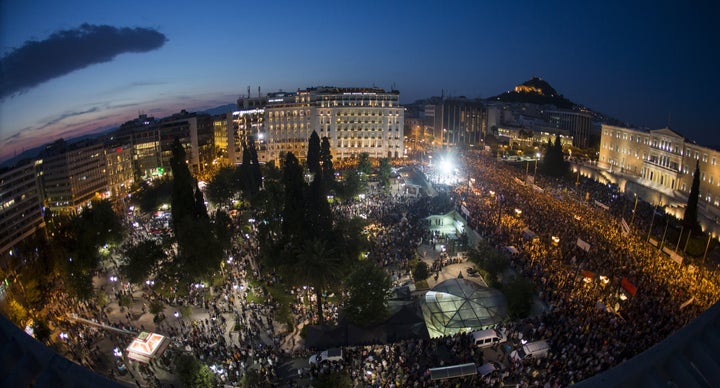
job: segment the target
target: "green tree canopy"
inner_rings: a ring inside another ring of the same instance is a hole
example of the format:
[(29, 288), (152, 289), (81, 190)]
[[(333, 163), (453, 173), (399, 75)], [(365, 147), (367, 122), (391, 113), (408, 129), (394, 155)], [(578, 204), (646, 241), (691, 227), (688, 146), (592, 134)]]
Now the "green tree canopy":
[(387, 319), (389, 315), (388, 308), (389, 292), (391, 285), (391, 280), (385, 271), (367, 260), (363, 260), (357, 264), (345, 282), (348, 294), (343, 311), (350, 321), (360, 326), (367, 326), (383, 322)]
[(358, 172), (365, 175), (369, 175), (372, 171), (372, 164), (369, 158), (369, 154), (366, 152), (364, 152), (359, 155), (357, 170)]
[(303, 171), (298, 160), (293, 153), (287, 153), (283, 170), (284, 199), (283, 218), (283, 235), (289, 243), (293, 243), (299, 246), (305, 238), (306, 229), (305, 212), (305, 199), (304, 201), (305, 185)]
[(182, 354), (175, 359), (175, 372), (177, 373), (184, 385), (190, 388), (211, 388), (215, 386), (215, 377), (209, 367), (196, 359), (193, 355), (187, 354)]
[(308, 285), (314, 287), (317, 299), (317, 306), (319, 319), (319, 323), (322, 324), (323, 320), (322, 308), (323, 292), (329, 290), (338, 285), (338, 280), (343, 276), (342, 267), (342, 261), (339, 253), (324, 240), (316, 239), (311, 240), (305, 240), (302, 246), (296, 250), (296, 262), (286, 266), (283, 271), (288, 278), (295, 284), (302, 285)]
[(307, 166), (310, 173), (316, 176), (322, 176), (321, 159), (321, 144), (320, 139), (316, 131), (313, 131), (308, 141), (307, 162)]
[(333, 166), (330, 142), (328, 137), (323, 137), (322, 140), (320, 154), (320, 159), (322, 166), (322, 174), (326, 185), (329, 191), (334, 188), (335, 178), (335, 171)]
[(390, 163), (389, 158), (382, 158), (380, 160), (378, 174), (380, 180), (380, 184), (384, 187), (388, 187), (390, 182), (390, 176), (392, 171)]
[(160, 244), (153, 240), (142, 240), (129, 248), (124, 252), (127, 258), (127, 262), (120, 266), (120, 272), (127, 278), (130, 283), (139, 284), (145, 280), (149, 274), (155, 271), (158, 265), (166, 256), (166, 255)]
[(238, 172), (236, 167), (222, 167), (207, 184), (206, 189), (208, 200), (215, 204), (219, 205), (228, 203), (233, 198), (240, 189), (237, 177)]

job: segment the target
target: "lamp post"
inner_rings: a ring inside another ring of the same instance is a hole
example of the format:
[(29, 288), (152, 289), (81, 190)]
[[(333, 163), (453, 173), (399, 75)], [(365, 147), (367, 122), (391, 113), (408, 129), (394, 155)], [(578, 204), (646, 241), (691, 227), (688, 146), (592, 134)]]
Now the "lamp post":
[(650, 227), (648, 232), (647, 239), (649, 241), (651, 234), (654, 221), (654, 220), (656, 213), (656, 208), (654, 205), (653, 210), (653, 215), (652, 215)]
[(638, 198), (637, 193), (634, 193), (635, 201), (633, 210), (630, 224), (632, 225), (633, 224), (636, 212), (636, 210), (638, 202)]
[(708, 253), (710, 242), (712, 237), (708, 230), (708, 239), (705, 250), (703, 257), (703, 262), (704, 264)]
[(664, 243), (665, 239), (669, 224), (669, 219), (666, 214), (666, 225), (661, 242), (658, 249), (661, 250), (662, 250)]
[(681, 228), (680, 235), (679, 235), (675, 250), (676, 252), (678, 251), (682, 236), (682, 235), (684, 231), (684, 224)]

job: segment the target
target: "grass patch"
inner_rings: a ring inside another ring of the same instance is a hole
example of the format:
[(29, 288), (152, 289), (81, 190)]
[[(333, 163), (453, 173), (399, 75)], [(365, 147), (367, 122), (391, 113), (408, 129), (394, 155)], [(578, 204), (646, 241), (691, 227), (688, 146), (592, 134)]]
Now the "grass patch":
[(415, 286), (417, 290), (425, 290), (430, 288), (428, 283), (427, 280), (420, 280), (415, 282)]
[(276, 320), (280, 322), (285, 322), (288, 326), (289, 330), (294, 327), (294, 322), (290, 307), (290, 306), (294, 299), (292, 295), (287, 294), (283, 289), (276, 285), (269, 287), (267, 287), (267, 291), (277, 303), (278, 303), (279, 307), (276, 314)]

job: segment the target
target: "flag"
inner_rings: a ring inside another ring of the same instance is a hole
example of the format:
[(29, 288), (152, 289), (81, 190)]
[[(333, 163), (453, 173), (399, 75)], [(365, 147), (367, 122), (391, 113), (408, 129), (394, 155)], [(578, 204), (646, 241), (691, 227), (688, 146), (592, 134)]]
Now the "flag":
[(637, 291), (637, 287), (632, 283), (625, 277), (623, 277), (621, 281), (621, 284), (624, 289), (633, 296), (635, 295)]

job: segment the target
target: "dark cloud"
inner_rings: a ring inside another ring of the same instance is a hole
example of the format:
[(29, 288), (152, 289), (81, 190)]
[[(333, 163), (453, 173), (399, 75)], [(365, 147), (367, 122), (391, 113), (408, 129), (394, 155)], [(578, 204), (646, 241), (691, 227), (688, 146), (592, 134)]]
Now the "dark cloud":
[(147, 28), (117, 28), (112, 26), (83, 24), (76, 29), (58, 31), (43, 41), (27, 41), (23, 46), (12, 51), (0, 60), (0, 99), (31, 88), (49, 80), (95, 64), (111, 61), (117, 55), (128, 52), (147, 52), (160, 48), (167, 40), (165, 35), (155, 30)]

